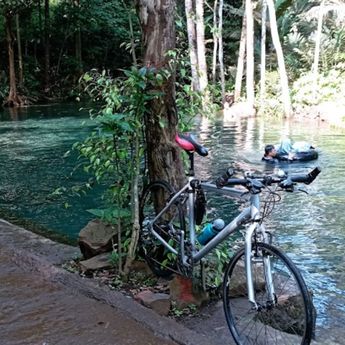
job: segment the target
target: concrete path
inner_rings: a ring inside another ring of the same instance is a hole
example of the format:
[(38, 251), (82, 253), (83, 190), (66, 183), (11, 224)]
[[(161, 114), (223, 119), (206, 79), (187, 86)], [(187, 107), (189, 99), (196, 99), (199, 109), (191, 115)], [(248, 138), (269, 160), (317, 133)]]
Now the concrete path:
[[(143, 307), (132, 299), (98, 284), (94, 280), (80, 277), (61, 268), (61, 264), (80, 255), (78, 248), (57, 243), (1, 220), (0, 221), (0, 345), (125, 345), (129, 344), (144, 345), (197, 345), (234, 345), (226, 324), (221, 303), (204, 308), (199, 316), (184, 320), (180, 323), (166, 317), (160, 316), (150, 309)], [(330, 329), (328, 330), (318, 330), (318, 340), (311, 345), (344, 345), (345, 333), (344, 329)]]
[(84, 279), (59, 267), (64, 262), (80, 255), (78, 248), (57, 243), (13, 225), (0, 219), (0, 345), (125, 345), (129, 344), (144, 345), (172, 345), (176, 344), (187, 345), (221, 345), (211, 339), (185, 327), (168, 318), (160, 316), (153, 311), (142, 306), (130, 298), (126, 297), (120, 293), (97, 285), (90, 279)]

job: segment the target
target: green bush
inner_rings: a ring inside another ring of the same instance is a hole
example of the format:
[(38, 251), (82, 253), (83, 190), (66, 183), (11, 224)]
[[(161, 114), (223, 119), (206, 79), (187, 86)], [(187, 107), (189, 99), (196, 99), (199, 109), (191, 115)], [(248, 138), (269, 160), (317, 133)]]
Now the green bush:
[(334, 69), (326, 73), (320, 74), (317, 82), (317, 86), (316, 90), (313, 76), (310, 72), (304, 74), (297, 80), (293, 83), (292, 90), (292, 98), (294, 107), (312, 106), (324, 102), (336, 102), (339, 104), (344, 104), (345, 94), (345, 73)]

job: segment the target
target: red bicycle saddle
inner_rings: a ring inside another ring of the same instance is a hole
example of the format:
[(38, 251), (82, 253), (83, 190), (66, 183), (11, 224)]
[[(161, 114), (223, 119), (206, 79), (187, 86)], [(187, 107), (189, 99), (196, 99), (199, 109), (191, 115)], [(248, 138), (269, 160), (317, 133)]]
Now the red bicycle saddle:
[(175, 140), (179, 146), (183, 149), (188, 152), (196, 152), (201, 156), (206, 156), (208, 155), (208, 151), (205, 147), (198, 143), (196, 139), (193, 134), (187, 133), (182, 134), (176, 133)]

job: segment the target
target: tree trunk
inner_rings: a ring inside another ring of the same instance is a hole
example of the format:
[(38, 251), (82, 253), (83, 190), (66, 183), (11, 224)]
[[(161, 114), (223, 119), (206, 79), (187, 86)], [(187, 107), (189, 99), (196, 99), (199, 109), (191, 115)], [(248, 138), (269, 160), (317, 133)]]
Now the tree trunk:
[(266, 69), (266, 31), (267, 9), (267, 5), (266, 0), (262, 0), (262, 5), (261, 22), (262, 20), (261, 27), (261, 56), (260, 77), (260, 102), (261, 108), (264, 104), (264, 102), (266, 91), (265, 85)]
[(324, 10), (324, 6), (325, 4), (323, 0), (320, 5), (319, 12), (318, 21), (317, 34), (315, 40), (316, 41), (315, 46), (314, 61), (312, 70), (313, 76), (313, 85), (314, 95), (316, 96), (317, 87), (318, 81), (318, 73), (319, 59), (320, 51), (321, 39), (322, 29)]
[[(140, 156), (140, 134), (136, 133), (134, 140), (134, 146), (133, 153), (134, 151), (133, 164), (133, 169), (132, 169), (134, 176), (132, 176), (131, 197), (132, 213), (133, 217), (132, 222), (133, 223), (132, 228), (131, 240), (129, 245), (128, 252), (125, 264), (124, 271), (125, 275), (129, 273), (131, 265), (135, 258), (137, 246), (139, 238), (140, 225), (139, 216), (139, 181), (140, 163), (141, 165)], [(140, 130), (136, 131), (140, 133)]]
[(38, 0), (37, 3), (38, 19), (38, 24), (39, 28), (40, 38), (43, 38), (42, 22), (41, 5), (41, 0)]
[(248, 106), (251, 108), (254, 108), (255, 99), (254, 88), (254, 24), (253, 15), (252, 0), (246, 0), (246, 41), (246, 49), (247, 53), (246, 66), (246, 94)]
[[(176, 128), (178, 120), (175, 103), (175, 71), (173, 70), (168, 80), (164, 81), (157, 91), (164, 93), (160, 98), (152, 100), (150, 106), (150, 114), (145, 117), (145, 128), (147, 155), (149, 175), (151, 181), (157, 179), (164, 179), (168, 181), (176, 187), (182, 186), (184, 179), (184, 175), (181, 157), (180, 156), (180, 150), (175, 143)], [(176, 6), (176, 0), (139, 0), (139, 12), (143, 34), (143, 39), (145, 52), (143, 62), (148, 67), (154, 68), (158, 71), (163, 68), (168, 68), (169, 59), (166, 54), (169, 50), (175, 49), (176, 41), (175, 31), (174, 10)]]
[(225, 99), (225, 76), (224, 69), (223, 48), (223, 39), (222, 35), (223, 17), (223, 0), (220, 0), (219, 7), (219, 12), (218, 16), (219, 20), (218, 24), (219, 50), (219, 55), (218, 55), (220, 71), (221, 82), (222, 98), (223, 102)]
[(14, 52), (13, 48), (14, 44), (14, 39), (12, 29), (12, 16), (5, 15), (5, 28), (7, 44), (8, 48), (9, 64), (9, 94), (4, 104), (10, 107), (21, 106), (21, 100), (17, 93), (16, 78), (15, 69), (14, 56)]
[(213, 50), (212, 77), (213, 84), (216, 84), (216, 72), (217, 62), (218, 42), (218, 36), (217, 32), (218, 28), (217, 19), (217, 11), (218, 1), (216, 0), (214, 1), (213, 16)]
[(185, 0), (185, 9), (187, 25), (188, 40), (189, 48), (189, 53), (191, 66), (192, 82), (192, 87), (194, 91), (199, 91), (200, 89), (199, 77), (197, 69), (198, 67), (197, 55), (196, 42), (196, 29), (193, 17), (195, 13), (193, 6), (193, 0)]
[(49, 0), (45, 0), (45, 7), (44, 11), (45, 15), (44, 36), (44, 58), (45, 56), (44, 63), (44, 93), (48, 93), (50, 89), (50, 37), (49, 39), (50, 33), (50, 13)]
[(243, 18), (241, 35), (238, 60), (236, 74), (235, 86), (234, 97), (234, 101), (237, 102), (239, 101), (241, 94), (242, 84), (242, 80), (244, 67), (244, 63), (246, 48), (246, 15), (244, 14)]
[(77, 64), (77, 78), (78, 78), (82, 75), (83, 71), (82, 64), (82, 48), (81, 31), (80, 27), (78, 27), (75, 36), (75, 53)]
[(37, 3), (38, 20), (39, 36), (40, 37), (35, 37), (34, 42), (34, 48), (33, 46), (34, 54), (35, 66), (38, 67), (37, 52), (37, 41), (41, 40), (44, 44), (44, 34), (42, 20), (42, 19), (41, 0), (38, 0)]
[(17, 13), (15, 17), (16, 19), (16, 23), (17, 39), (18, 59), (18, 76), (19, 74), (18, 85), (21, 90), (23, 87), (23, 60), (22, 51), (21, 38), (20, 31), (19, 16)]
[[(75, 36), (75, 55), (77, 63), (77, 68), (76, 72), (77, 74), (77, 78), (78, 78), (82, 75), (83, 71), (82, 62), (82, 46), (81, 31), (80, 22), (78, 18), (76, 25), (77, 26)], [(81, 11), (80, 4), (80, 0), (74, 0), (74, 6), (75, 6), (78, 13), (78, 16)]]
[(275, 9), (273, 0), (267, 0), (267, 2), (269, 13), (271, 32), (273, 44), (275, 48), (277, 56), (280, 79), (282, 91), (282, 99), (284, 106), (284, 111), (285, 117), (291, 117), (291, 105), (287, 74), (285, 67), (284, 57), (279, 37), (276, 20)]
[(133, 30), (132, 15), (131, 10), (129, 10), (128, 19), (129, 20), (130, 36), (131, 50), (132, 58), (134, 66), (137, 66), (137, 62), (135, 46), (134, 32)]
[(200, 91), (203, 92), (206, 88), (208, 84), (207, 71), (206, 57), (205, 50), (205, 39), (204, 16), (204, 0), (196, 0), (196, 27), (197, 49), (198, 70), (200, 85)]

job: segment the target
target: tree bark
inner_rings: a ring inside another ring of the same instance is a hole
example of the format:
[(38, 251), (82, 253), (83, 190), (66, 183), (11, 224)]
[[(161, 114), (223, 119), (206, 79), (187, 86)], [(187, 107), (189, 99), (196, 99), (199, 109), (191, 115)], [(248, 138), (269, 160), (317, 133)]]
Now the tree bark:
[[(175, 143), (176, 128), (178, 120), (175, 103), (175, 72), (173, 69), (169, 78), (163, 82), (161, 86), (155, 90), (163, 93), (163, 96), (151, 101), (149, 113), (145, 119), (145, 128), (148, 168), (150, 180), (164, 179), (170, 182), (173, 186), (178, 187), (182, 185), (184, 181), (184, 175), (181, 157), (180, 156), (180, 150)], [(147, 67), (154, 68), (157, 72), (164, 68), (168, 68), (168, 62), (167, 52), (175, 48), (176, 43), (174, 15), (174, 10), (176, 6), (176, 0), (139, 0), (139, 13), (143, 32), (144, 54), (143, 61)]]
[(224, 69), (223, 48), (223, 38), (222, 34), (223, 20), (223, 0), (220, 0), (219, 7), (218, 20), (219, 18), (218, 24), (219, 52), (218, 56), (220, 72), (221, 83), (222, 97), (223, 102), (225, 99), (225, 76)]
[[(75, 53), (77, 64), (77, 71), (76, 69), (77, 74), (77, 78), (78, 78), (82, 75), (83, 71), (82, 62), (82, 46), (81, 31), (80, 22), (78, 18), (77, 23), (77, 27), (75, 35)], [(78, 13), (81, 11), (80, 6), (80, 0), (74, 0), (74, 4), (77, 9)]]
[(278, 63), (278, 67), (280, 78), (282, 93), (282, 99), (284, 107), (284, 111), (285, 117), (289, 117), (292, 115), (291, 110), (291, 103), (287, 75), (285, 66), (284, 57), (280, 41), (277, 26), (276, 17), (274, 4), (273, 0), (267, 0), (267, 2), (269, 13), (271, 32), (273, 44), (275, 48), (277, 56)]
[(50, 37), (49, 39), (50, 33), (50, 13), (49, 0), (45, 0), (45, 6), (44, 11), (45, 15), (44, 36), (44, 93), (48, 93), (50, 89)]
[(137, 66), (137, 62), (135, 46), (134, 32), (133, 30), (132, 15), (131, 10), (129, 10), (128, 18), (129, 22), (130, 34), (131, 50), (132, 58), (134, 66)]
[(244, 68), (244, 64), (246, 49), (246, 15), (244, 14), (243, 18), (241, 35), (238, 60), (236, 74), (235, 86), (234, 97), (234, 101), (237, 102), (239, 101), (241, 95), (242, 83), (243, 72)]
[(266, 92), (265, 84), (266, 70), (266, 31), (267, 9), (267, 5), (266, 0), (262, 0), (261, 27), (261, 56), (260, 77), (260, 105), (263, 106)]
[(317, 34), (315, 40), (316, 41), (315, 45), (314, 60), (312, 72), (313, 74), (313, 85), (314, 95), (316, 95), (318, 80), (318, 73), (319, 59), (320, 51), (321, 39), (322, 29), (324, 10), (324, 6), (325, 4), (323, 0), (320, 5), (319, 12), (318, 21)]
[(198, 70), (200, 85), (200, 91), (203, 92), (206, 88), (208, 84), (207, 72), (207, 68), (205, 48), (205, 38), (204, 15), (204, 0), (196, 0), (196, 27), (197, 49)]
[(246, 64), (246, 91), (247, 103), (250, 108), (254, 108), (255, 99), (254, 86), (254, 22), (253, 15), (252, 0), (246, 0), (246, 42), (246, 49), (247, 53)]
[(133, 152), (135, 153), (133, 159), (133, 172), (134, 176), (132, 176), (131, 197), (132, 213), (133, 217), (132, 222), (133, 223), (132, 228), (131, 240), (129, 245), (128, 252), (124, 268), (124, 273), (128, 274), (131, 266), (135, 258), (140, 229), (139, 213), (139, 182), (140, 162), (140, 146), (139, 133), (136, 133), (134, 140), (134, 147)]
[(197, 69), (198, 67), (197, 55), (196, 40), (196, 30), (195, 23), (193, 17), (195, 13), (193, 6), (193, 0), (185, 0), (185, 9), (187, 25), (187, 29), (189, 49), (189, 53), (191, 66), (192, 82), (192, 87), (194, 91), (199, 91), (200, 89), (199, 77)]
[(75, 36), (75, 53), (77, 64), (77, 77), (79, 78), (82, 73), (83, 73), (82, 62), (82, 48), (81, 31), (80, 27), (78, 27)]
[(14, 39), (12, 29), (12, 15), (5, 15), (5, 28), (7, 44), (8, 48), (9, 66), (9, 94), (5, 103), (7, 106), (12, 107), (21, 106), (21, 100), (17, 93), (16, 76), (15, 72), (14, 53)]
[(19, 14), (16, 14), (15, 19), (16, 17), (16, 23), (17, 39), (18, 59), (18, 85), (21, 90), (23, 87), (23, 79), (24, 81), (23, 72), (23, 63), (22, 48), (20, 31), (19, 16)]
[(212, 77), (213, 84), (217, 83), (216, 82), (216, 72), (217, 62), (218, 42), (218, 36), (217, 32), (218, 28), (217, 19), (217, 11), (218, 1), (216, 0), (214, 1), (213, 14), (213, 50)]
[(43, 39), (42, 21), (41, 6), (41, 0), (38, 0), (37, 3), (38, 18), (38, 22), (40, 37), (41, 38)]

